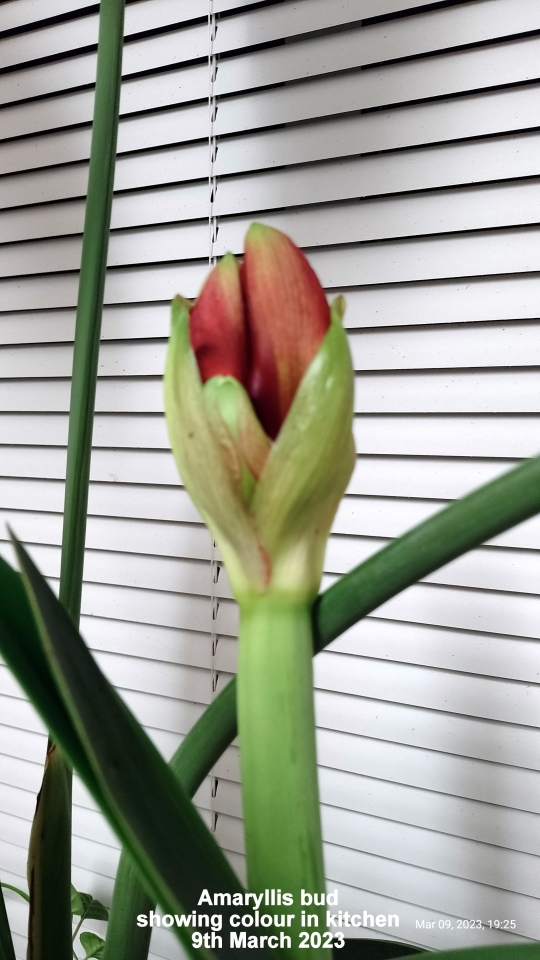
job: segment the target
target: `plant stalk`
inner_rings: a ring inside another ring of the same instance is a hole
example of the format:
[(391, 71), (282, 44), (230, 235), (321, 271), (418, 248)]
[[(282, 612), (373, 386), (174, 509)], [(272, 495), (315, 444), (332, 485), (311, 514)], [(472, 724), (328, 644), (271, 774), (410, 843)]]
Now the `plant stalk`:
[(86, 917), (86, 914), (82, 914), (84, 915), (80, 917), (79, 921), (76, 926), (72, 936), (72, 943), (74, 944), (77, 935)]
[[(313, 646), (309, 606), (289, 596), (270, 593), (241, 605), (237, 698), (244, 817), (249, 890), (260, 893), (267, 889), (291, 893), (294, 898), (294, 908), (276, 907), (269, 912), (281, 914), (294, 911), (294, 921), (286, 932), (291, 938), (291, 947), (283, 952), (290, 957), (303, 957), (299, 935), (304, 928), (301, 923), (301, 891), (320, 900), (325, 888), (316, 757), (312, 661)], [(305, 907), (306, 912), (315, 916), (311, 929), (325, 932), (325, 907), (321, 905)], [(327, 951), (311, 947), (309, 956), (324, 958)]]

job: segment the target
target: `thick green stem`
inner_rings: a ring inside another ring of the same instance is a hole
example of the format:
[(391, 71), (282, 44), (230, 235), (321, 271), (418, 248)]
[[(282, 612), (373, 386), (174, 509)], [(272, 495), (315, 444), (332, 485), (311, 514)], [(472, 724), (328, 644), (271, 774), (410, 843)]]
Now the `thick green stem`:
[[(312, 654), (313, 645), (309, 607), (287, 596), (270, 594), (241, 605), (241, 617), (237, 693), (244, 816), (249, 889), (259, 893), (267, 889), (291, 893), (294, 898), (294, 908), (280, 908), (266, 912), (284, 913), (294, 912), (294, 920), (290, 928), (291, 946), (288, 956), (305, 956), (299, 945), (301, 926), (301, 890), (319, 899), (325, 888), (317, 774), (313, 693)], [(318, 915), (313, 924), (322, 933), (324, 929), (324, 906), (307, 908), (308, 913)], [(309, 956), (317, 956), (320, 952), (311, 948)], [(321, 958), (328, 952), (320, 948)]]

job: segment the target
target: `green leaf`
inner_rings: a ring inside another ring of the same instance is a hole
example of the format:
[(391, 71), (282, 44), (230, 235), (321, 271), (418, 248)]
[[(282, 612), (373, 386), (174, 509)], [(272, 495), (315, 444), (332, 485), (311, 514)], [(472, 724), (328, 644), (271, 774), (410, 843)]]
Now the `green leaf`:
[[(170, 765), (172, 772), (190, 796), (194, 795), (211, 769), (236, 735), (236, 702), (235, 683), (229, 683), (220, 694), (206, 709), (184, 739), (170, 761)], [(204, 765), (200, 762), (204, 756)]]
[(99, 789), (76, 730), (61, 698), (52, 672), (45, 656), (33, 614), (20, 575), (15, 571), (0, 556), (0, 651), (6, 663), (38, 710), (46, 725), (55, 737), (61, 735), (64, 750), (85, 781), (94, 780), (93, 793)]
[(80, 936), (80, 941), (85, 951), (85, 955), (84, 960), (90, 960), (90, 958), (97, 958), (97, 960), (102, 960), (104, 954), (105, 940), (92, 932), (83, 932)]
[(16, 893), (23, 898), (26, 902), (30, 903), (30, 898), (28, 894), (24, 891), (10, 884), (2, 882), (0, 883), (0, 887), (11, 890)]
[(71, 888), (71, 911), (73, 916), (79, 916), (85, 919), (108, 920), (109, 912), (107, 908), (99, 901), (93, 898), (91, 894), (80, 892), (72, 885)]
[(333, 947), (333, 957), (337, 960), (381, 960), (389, 960), (426, 952), (422, 948), (400, 943), (394, 940), (383, 940), (372, 938), (346, 938), (343, 948)]
[(72, 929), (70, 883), (71, 865), (71, 853), (70, 834), (65, 830), (66, 822), (70, 824), (71, 796), (65, 763), (56, 744), (49, 743), (42, 786), (37, 798), (36, 811), (32, 826), (28, 858), (28, 885), (30, 893), (30, 905), (28, 935), (28, 960), (72, 960)]
[(101, 324), (115, 167), (123, 46), (124, 0), (105, 0), (100, 6), (97, 64), (90, 158), (76, 318), (71, 388), (60, 581), (60, 599), (75, 621), (79, 620), (83, 570), (92, 435)]
[(104, 960), (146, 960), (148, 955), (152, 930), (151, 926), (141, 927), (137, 925), (137, 917), (141, 914), (147, 915), (156, 907), (155, 900), (149, 897), (139, 875), (125, 848), (122, 853), (117, 871), (109, 922), (107, 930)]
[(476, 947), (437, 952), (437, 960), (540, 960), (540, 943), (524, 943)]
[(313, 612), (315, 651), (319, 651), (359, 620), (412, 584), (465, 553), (540, 512), (540, 457), (536, 457), (455, 502), (391, 543), (338, 581), (317, 599)]
[(93, 898), (92, 898), (85, 916), (85, 920), (95, 920), (108, 921), (109, 917), (109, 910), (99, 901)]
[[(35, 952), (49, 935), (46, 931), (57, 923), (57, 934), (54, 958), (71, 957), (71, 923), (69, 875), (70, 865), (69, 844), (70, 802), (66, 766), (57, 751), (49, 756), (49, 764), (36, 813), (37, 819), (33, 827), (30, 865), (33, 875), (33, 901), (30, 914), (30, 950)], [(19, 575), (0, 558), (0, 648), (4, 659), (40, 712), (47, 725), (56, 733), (62, 731), (62, 743), (73, 760), (76, 756), (80, 770), (86, 769), (87, 778), (92, 779), (93, 775), (70, 718), (59, 696), (53, 676), (47, 663), (29, 604)], [(63, 890), (63, 895), (55, 896), (51, 912), (47, 906), (52, 882), (57, 895)], [(99, 795), (99, 786), (94, 782), (95, 796)], [(64, 860), (60, 871), (59, 856)], [(51, 810), (46, 812), (49, 801), (52, 805)]]
[[(22, 546), (14, 539), (15, 548), (49, 662), (100, 787), (105, 812), (121, 841), (126, 845), (144, 880), (148, 890), (169, 914), (189, 912), (197, 907), (201, 891), (206, 887), (211, 893), (242, 891), (241, 884), (197, 812), (156, 749), (114, 689), (102, 674), (71, 620)], [(187, 929), (174, 928), (177, 934), (191, 952), (191, 938)], [(213, 956), (208, 949), (202, 947), (201, 956)]]
[[(274, 443), (253, 496), (252, 509), (263, 546), (271, 561), (271, 590), (294, 595), (296, 601), (313, 602), (320, 585), (325, 551), (332, 522), (349, 481), (355, 464), (355, 453), (352, 430), (354, 379), (350, 350), (342, 325), (339, 304), (333, 304), (330, 311), (331, 323), (314, 358), (302, 378), (289, 411)], [(242, 601), (241, 592), (235, 589), (236, 598)]]
[[(100, 8), (96, 85), (87, 199), (77, 310), (71, 391), (60, 583), (60, 598), (74, 618), (78, 621), (81, 597), (92, 433), (101, 322), (115, 165), (123, 42), (124, 0), (104, 0)], [(71, 864), (71, 770), (67, 766), (64, 771), (68, 801), (60, 807), (44, 782), (40, 796), (40, 824), (34, 823), (32, 837), (36, 846), (41, 827), (54, 823), (56, 842), (56, 860), (60, 855)], [(67, 867), (63, 872), (63, 879), (56, 891), (56, 903), (48, 905), (45, 913), (33, 910), (34, 890), (30, 915), (29, 958), (38, 957), (33, 940), (41, 944), (40, 924), (45, 923), (47, 930), (62, 919), (62, 929), (58, 929), (58, 955), (61, 960), (65, 952), (65, 928), (69, 905)], [(33, 863), (34, 888), (43, 892), (51, 888), (50, 849), (46, 857), (35, 857)], [(45, 935), (47, 956), (54, 948), (54, 937)], [(60, 776), (59, 766), (62, 762), (58, 756), (56, 778)], [(70, 920), (70, 950), (66, 957), (72, 957)], [(39, 960), (46, 956), (39, 952)]]
[(18, 892), (17, 888), (13, 888), (7, 884), (0, 884), (0, 960), (16, 960), (12, 938), (4, 899), (1, 887), (5, 887), (12, 889)]
[[(191, 797), (195, 794), (208, 772), (236, 735), (235, 684), (229, 683), (205, 711), (178, 748), (169, 763), (174, 776)], [(148, 914), (155, 906), (155, 902), (148, 897), (139, 877), (133, 868), (128, 852), (123, 850), (116, 878), (106, 942), (105, 960), (146, 960), (149, 948), (151, 931), (149, 927), (138, 927), (136, 921), (139, 913)]]
[[(346, 938), (343, 948), (333, 947), (334, 960), (388, 960), (426, 952), (423, 948), (393, 941), (363, 938)], [(483, 946), (444, 951), (436, 953), (437, 960), (540, 960), (540, 943), (518, 943), (513, 944)]]
[(72, 883), (71, 885), (71, 911), (73, 916), (82, 916), (84, 912), (84, 906), (83, 897), (90, 896), (88, 895), (79, 893), (76, 889)]
[[(12, 671), (55, 738), (63, 744), (64, 749), (102, 810), (107, 811), (107, 803), (91, 768), (76, 730), (61, 698), (44, 652), (27, 596), (20, 576), (0, 557), (0, 651), (6, 663)], [(144, 929), (136, 927), (137, 933), (144, 937)], [(140, 896), (144, 905), (146, 893)], [(192, 752), (191, 761), (197, 763)], [(139, 894), (142, 886), (138, 879)]]

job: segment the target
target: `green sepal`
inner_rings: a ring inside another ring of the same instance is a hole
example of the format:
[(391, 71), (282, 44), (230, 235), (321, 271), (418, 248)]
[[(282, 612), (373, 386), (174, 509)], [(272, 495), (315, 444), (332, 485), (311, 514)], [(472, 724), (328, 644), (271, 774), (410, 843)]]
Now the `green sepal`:
[(242, 471), (235, 443), (229, 430), (217, 429), (213, 418), (209, 417), (195, 355), (191, 346), (189, 332), (189, 303), (177, 296), (172, 303), (172, 325), (164, 381), (165, 410), (171, 446), (184, 484), (202, 516), (218, 542), (232, 580), (243, 588), (264, 589), (267, 576), (267, 567), (256, 532), (254, 521), (242, 494)]
[(331, 307), (331, 324), (314, 359), (303, 377), (289, 412), (274, 444), (254, 495), (252, 505), (258, 529), (272, 566), (272, 591), (293, 593), (308, 602), (315, 598), (320, 582), (326, 544), (335, 513), (349, 481), (355, 463), (355, 452), (351, 428), (353, 411), (354, 376), (348, 343), (342, 326), (343, 298), (339, 298)]
[(235, 454), (234, 471), (239, 471), (240, 485), (240, 493), (246, 505), (250, 504), (259, 478), (267, 461), (272, 445), (264, 431), (256, 415), (249, 397), (243, 385), (232, 376), (214, 376), (204, 384), (203, 390), (206, 412), (214, 436), (220, 438), (219, 442), (229, 447), (232, 441)]

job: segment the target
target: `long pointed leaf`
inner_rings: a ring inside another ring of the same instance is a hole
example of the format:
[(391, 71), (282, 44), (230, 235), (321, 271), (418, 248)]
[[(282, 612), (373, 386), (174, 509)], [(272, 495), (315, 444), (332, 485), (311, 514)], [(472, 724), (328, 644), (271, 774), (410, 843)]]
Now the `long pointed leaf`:
[(15, 571), (0, 557), (0, 651), (6, 663), (38, 711), (54, 737), (61, 741), (66, 753), (87, 784), (93, 781), (91, 790), (95, 797), (99, 788), (76, 730), (61, 698), (53, 675), (46, 658), (20, 574)]
[[(58, 896), (62, 884), (69, 889), (71, 861), (70, 852), (65, 846), (66, 832), (62, 826), (69, 818), (69, 792), (66, 775), (66, 767), (54, 744), (49, 744), (48, 761), (33, 823), (29, 855), (29, 885), (32, 896), (29, 918), (29, 957), (72, 957), (70, 899)], [(58, 693), (55, 681), (45, 657), (29, 602), (19, 575), (0, 557), (0, 650), (4, 659), (56, 738), (62, 741), (89, 786), (93, 780), (92, 792), (102, 806), (101, 793), (70, 717)]]
[(16, 960), (15, 954), (4, 898), (1, 886), (0, 888), (0, 960)]
[[(106, 803), (70, 717), (58, 692), (55, 680), (47, 662), (26, 593), (20, 576), (0, 557), (0, 651), (4, 659), (49, 728), (56, 741), (62, 743), (67, 754), (101, 808), (106, 811)], [(135, 896), (131, 903), (131, 907), (140, 907), (135, 914), (146, 912), (145, 907), (147, 900), (151, 907), (155, 901), (149, 900), (137, 872), (136, 890), (139, 900)], [(3, 926), (0, 906), (0, 960), (16, 960), (8, 953), (2, 955), (2, 949), (7, 952), (9, 943)], [(139, 936), (145, 936), (144, 928), (137, 927), (134, 921), (134, 928)], [(71, 934), (71, 918), (69, 929)]]
[(26, 892), (19, 888), (9, 883), (1, 882), (0, 884), (0, 888), (8, 889), (16, 893), (23, 899), (28, 903), (30, 898)]
[(70, 405), (60, 583), (60, 600), (78, 624), (82, 586), (91, 450), (100, 336), (114, 179), (122, 65), (124, 13), (125, 0), (101, 0), (100, 7), (96, 83), (88, 184), (76, 318)]
[(447, 507), (394, 541), (342, 578), (318, 598), (313, 611), (315, 649), (320, 650), (356, 622), (407, 587), (465, 553), (540, 512), (540, 456), (523, 463), (519, 466)]
[[(423, 948), (415, 947), (394, 941), (360, 938), (346, 939), (344, 947), (340, 949), (334, 948), (333, 955), (336, 960), (340, 957), (344, 960), (387, 960), (426, 953)], [(436, 954), (437, 960), (540, 960), (540, 944), (532, 943), (523, 944), (518, 942), (514, 945), (510, 944), (474, 947), (443, 951)]]
[[(60, 597), (74, 618), (78, 621), (82, 583), (90, 459), (100, 333), (115, 163), (120, 91), (123, 38), (124, 0), (102, 0), (100, 9), (95, 102), (81, 268), (79, 283), (71, 392), (60, 584)], [(70, 898), (71, 840), (71, 771), (57, 752), (52, 763), (50, 751), (32, 832), (30, 858), (32, 875), (28, 960), (43, 960), (54, 955), (55, 960), (72, 960)], [(58, 798), (66, 790), (66, 803), (60, 803)], [(46, 838), (52, 834), (56, 841), (50, 845)]]
[(437, 960), (540, 960), (540, 943), (518, 943), (514, 945), (510, 944), (475, 947), (437, 952)]
[[(228, 684), (224, 691), (204, 713), (174, 754), (169, 763), (172, 772), (189, 796), (193, 796), (201, 784), (211, 767), (219, 758), (236, 734), (235, 693), (234, 684)], [(138, 927), (136, 921), (140, 913), (148, 914), (155, 904), (148, 896), (132, 863), (128, 853), (123, 850), (117, 873), (106, 940), (104, 960), (147, 960), (150, 938), (150, 928)], [(200, 756), (205, 756), (206, 766), (201, 767)]]
[[(49, 667), (26, 592), (20, 574), (15, 571), (0, 557), (0, 653), (38, 711), (56, 741), (62, 744), (63, 748), (103, 811), (107, 811), (107, 803), (86, 756), (85, 750), (57, 689), (56, 681)], [(138, 872), (131, 907), (142, 904), (135, 914), (147, 912), (156, 900), (147, 900), (150, 905), (146, 910), (147, 896)], [(145, 930), (134, 923), (138, 939), (145, 939)], [(129, 941), (131, 931), (126, 935)]]
[[(241, 884), (186, 794), (175, 779), (172, 772), (114, 689), (100, 671), (71, 620), (22, 546), (14, 540), (20, 566), (48, 659), (62, 696), (83, 744), (106, 805), (105, 811), (118, 836), (126, 846), (143, 877), (148, 891), (169, 914), (180, 914), (197, 908), (201, 892), (206, 888), (210, 893), (242, 891)], [(185, 928), (174, 928), (179, 938), (191, 950), (191, 937)], [(215, 955), (209, 949), (201, 948), (201, 955), (209, 957)]]
[(109, 922), (107, 929), (104, 953), (104, 960), (146, 960), (150, 946), (151, 930), (150, 926), (142, 927), (137, 925), (137, 918), (140, 914), (147, 915), (155, 908), (155, 902), (147, 893), (141, 881), (140, 876), (126, 850), (123, 849), (117, 871)]
[(386, 940), (371, 938), (347, 938), (342, 948), (334, 948), (333, 955), (336, 960), (340, 957), (344, 960), (391, 960), (425, 952), (425, 949), (401, 943), (395, 940)]

